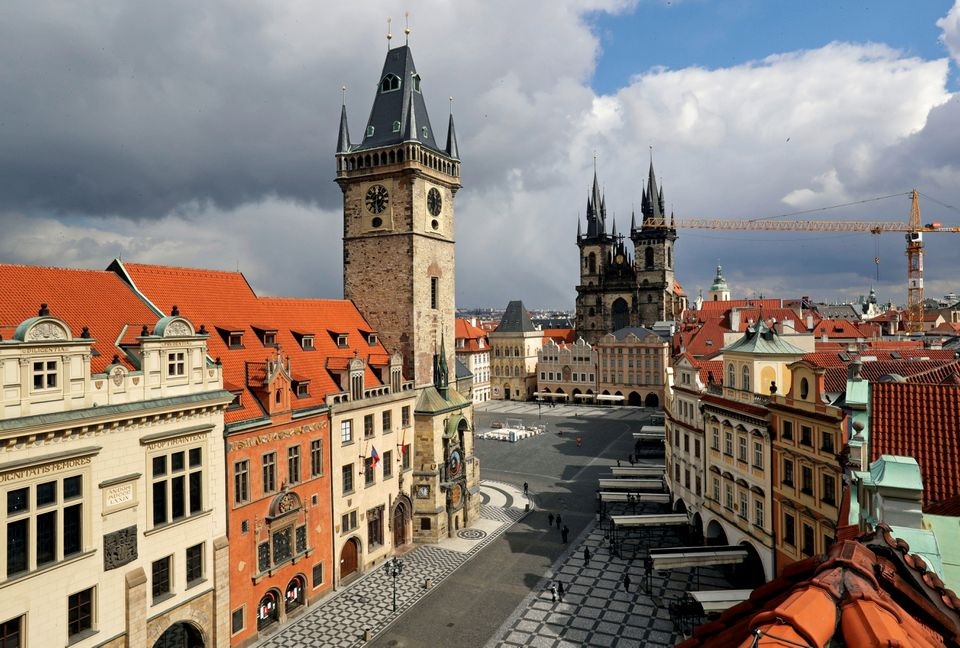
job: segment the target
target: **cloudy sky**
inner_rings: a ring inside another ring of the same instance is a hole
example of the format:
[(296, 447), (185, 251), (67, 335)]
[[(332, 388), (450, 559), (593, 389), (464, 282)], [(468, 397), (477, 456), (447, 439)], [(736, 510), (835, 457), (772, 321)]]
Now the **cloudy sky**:
[[(924, 221), (960, 222), (960, 118), (957, 65), (960, 56), (960, 0), (839, 6), (836, 2), (771, 3), (764, 0), (437, 0), (322, 2), (306, 0), (76, 0), (4, 0), (0, 16), (0, 262), (103, 268), (116, 256), (138, 262), (241, 270), (263, 294), (341, 297), (341, 193), (333, 181), (335, 147), (343, 85), (353, 138), (359, 141), (386, 51), (386, 16), (393, 16), (394, 43), (403, 43), (403, 11), (410, 10), (411, 43), (433, 124), (443, 126), (452, 95), (461, 153), (463, 188), (457, 196), (458, 306), (502, 306), (512, 298), (533, 307), (572, 307), (578, 268), (575, 235), (592, 178), (595, 154), (610, 216), (624, 229), (639, 202), (651, 150), (669, 208), (679, 217), (761, 218), (849, 203), (860, 204), (811, 214), (834, 219), (907, 220), (911, 187), (921, 190)], [(877, 284), (881, 299), (905, 302), (903, 236), (681, 230), (676, 253), (677, 276), (691, 297), (710, 284), (717, 261), (722, 263), (735, 295), (855, 297)], [(927, 296), (960, 290), (960, 234), (927, 236)]]

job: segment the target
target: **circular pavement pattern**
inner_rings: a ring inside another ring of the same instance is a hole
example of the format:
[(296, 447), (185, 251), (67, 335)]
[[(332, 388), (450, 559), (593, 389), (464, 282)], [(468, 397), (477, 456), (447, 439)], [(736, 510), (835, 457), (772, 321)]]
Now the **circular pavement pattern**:
[(487, 536), (486, 532), (482, 530), (471, 528), (466, 528), (468, 529), (463, 529), (458, 532), (457, 536), (462, 539), (473, 540), (479, 540)]

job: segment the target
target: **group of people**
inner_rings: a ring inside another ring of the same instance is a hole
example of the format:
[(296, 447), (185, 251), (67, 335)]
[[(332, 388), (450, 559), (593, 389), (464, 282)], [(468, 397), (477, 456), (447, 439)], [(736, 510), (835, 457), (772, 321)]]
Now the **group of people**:
[(559, 513), (555, 516), (551, 511), (548, 515), (548, 526), (552, 528), (556, 523), (556, 528), (560, 531), (562, 541), (565, 545), (568, 541), (569, 529), (566, 525), (562, 524), (562, 517)]

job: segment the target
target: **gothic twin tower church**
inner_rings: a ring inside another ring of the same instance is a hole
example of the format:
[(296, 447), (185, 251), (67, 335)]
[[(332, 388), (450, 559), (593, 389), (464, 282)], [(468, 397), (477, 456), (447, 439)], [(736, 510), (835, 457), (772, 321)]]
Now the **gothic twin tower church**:
[(580, 251), (580, 282), (577, 288), (576, 311), (576, 330), (579, 335), (592, 344), (608, 333), (627, 327), (652, 327), (658, 321), (676, 321), (685, 307), (686, 297), (675, 279), (673, 248), (678, 234), (666, 214), (662, 189), (658, 188), (651, 160), (648, 180), (643, 192), (641, 205), (642, 221), (637, 225), (635, 215), (631, 214), (629, 238), (632, 243), (633, 253), (626, 247), (624, 234), (618, 234), (615, 220), (608, 232), (605, 197), (601, 192), (595, 171), (592, 190), (587, 201), (586, 215), (587, 227), (585, 235), (578, 218), (577, 244)]

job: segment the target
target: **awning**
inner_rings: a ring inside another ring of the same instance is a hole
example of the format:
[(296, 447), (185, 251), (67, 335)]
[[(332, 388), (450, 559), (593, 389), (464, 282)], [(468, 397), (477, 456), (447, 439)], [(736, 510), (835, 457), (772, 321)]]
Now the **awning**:
[(612, 476), (621, 478), (625, 477), (640, 478), (661, 478), (664, 474), (664, 467), (654, 467), (650, 468), (646, 467), (622, 466), (611, 467)]
[(598, 485), (601, 490), (615, 491), (622, 490), (663, 490), (663, 479), (642, 479), (620, 478), (612, 478), (604, 479), (602, 478), (598, 480)]
[(567, 394), (558, 392), (535, 392), (534, 396), (538, 398), (545, 398), (552, 399), (560, 397), (564, 399), (570, 398)]
[(690, 522), (685, 514), (651, 514), (647, 515), (611, 516), (611, 520), (615, 527), (638, 527), (680, 525), (685, 525)]
[(697, 591), (689, 591), (688, 593), (691, 598), (700, 604), (705, 614), (716, 614), (724, 611), (731, 607), (748, 599), (753, 590), (742, 589), (740, 590), (719, 590)]
[(615, 492), (601, 491), (599, 494), (601, 502), (630, 502), (631, 496), (634, 503), (654, 503), (663, 504), (670, 503), (671, 495), (667, 493), (652, 493), (636, 494), (625, 492)]
[(599, 394), (595, 397), (599, 401), (607, 401), (616, 402), (623, 401), (624, 397), (621, 395), (612, 395)]
[(596, 394), (589, 394), (582, 393), (578, 394), (574, 394), (574, 398), (581, 399), (592, 399), (596, 398)]
[(740, 545), (721, 546), (656, 548), (649, 550), (648, 557), (649, 563), (652, 569), (672, 569), (686, 567), (700, 567), (743, 563), (746, 559), (748, 554), (747, 549)]

